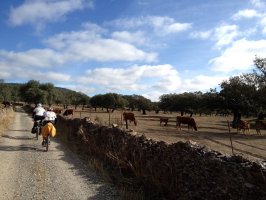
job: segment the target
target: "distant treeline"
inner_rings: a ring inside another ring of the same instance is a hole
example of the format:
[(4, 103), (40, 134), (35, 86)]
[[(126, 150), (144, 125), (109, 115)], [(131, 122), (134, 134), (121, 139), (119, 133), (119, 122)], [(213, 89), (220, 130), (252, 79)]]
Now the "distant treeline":
[(55, 87), (52, 83), (41, 83), (35, 80), (31, 80), (26, 83), (21, 84), (17, 83), (5, 83), (4, 80), (0, 80), (0, 101), (23, 102), (30, 104), (41, 102), (42, 104), (56, 105), (60, 104), (66, 106), (70, 105), (105, 109), (109, 112), (118, 109), (140, 110), (145, 114), (146, 110), (165, 111), (176, 111), (192, 113), (207, 114), (215, 113), (220, 114), (226, 114), (230, 112), (241, 113), (247, 115), (257, 115), (257, 113), (266, 111), (266, 58), (260, 58), (256, 57), (254, 61), (255, 69), (254, 67), (253, 73), (243, 74), (239, 76), (235, 76), (223, 81), (220, 85), (220, 92), (213, 88), (204, 93), (200, 91), (196, 92), (187, 92), (180, 94), (165, 94), (159, 97), (159, 102), (154, 102), (140, 95), (124, 95), (113, 93), (100, 94), (90, 97), (83, 93), (74, 91), (64, 88)]

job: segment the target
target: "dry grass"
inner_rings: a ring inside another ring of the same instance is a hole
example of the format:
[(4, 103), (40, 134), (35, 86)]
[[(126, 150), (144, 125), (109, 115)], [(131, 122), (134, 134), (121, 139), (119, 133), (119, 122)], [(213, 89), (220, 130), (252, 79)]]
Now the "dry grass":
[[(231, 137), (233, 146), (234, 154), (240, 155), (249, 159), (261, 159), (266, 160), (266, 130), (261, 131), (262, 135), (257, 135), (253, 126), (255, 118), (242, 119), (251, 121), (251, 128), (249, 134), (237, 133), (237, 130), (228, 127), (228, 122), (232, 122), (233, 116), (224, 117), (220, 116), (203, 116), (195, 115), (193, 116), (198, 126), (198, 131), (188, 130), (187, 125), (182, 125), (181, 130), (176, 127), (176, 117), (181, 114), (176, 112), (164, 114), (161, 111), (158, 115), (153, 112), (149, 112), (145, 115), (137, 111), (133, 111), (138, 122), (137, 126), (130, 122), (128, 128), (138, 133), (143, 134), (148, 138), (159, 141), (164, 141), (168, 143), (174, 143), (180, 141), (184, 142), (189, 141), (195, 142), (200, 145), (204, 145), (209, 148), (226, 154), (232, 154), (232, 148), (230, 138)], [(121, 120), (123, 111), (115, 111), (112, 113), (108, 113), (104, 110), (98, 109), (96, 113), (93, 109), (80, 110), (82, 109), (77, 109), (74, 114), (74, 118), (80, 118), (89, 117), (92, 122), (107, 126), (111, 126), (112, 124), (116, 124), (121, 128), (126, 129), (125, 122)], [(168, 117), (169, 119), (167, 126), (160, 126), (160, 117)]]
[(14, 113), (13, 109), (9, 108), (11, 109), (0, 110), (0, 135), (2, 135), (3, 134), (5, 130), (7, 130), (12, 121), (13, 121), (14, 117)]

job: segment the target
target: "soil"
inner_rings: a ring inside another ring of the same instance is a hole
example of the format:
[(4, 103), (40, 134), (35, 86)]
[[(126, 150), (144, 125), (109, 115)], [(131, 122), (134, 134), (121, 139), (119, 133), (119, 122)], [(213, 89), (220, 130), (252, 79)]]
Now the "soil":
[[(165, 114), (161, 112), (157, 114), (154, 112), (147, 112), (145, 116), (141, 112), (133, 111), (137, 120), (137, 126), (135, 126), (133, 122), (128, 123), (128, 129), (139, 134), (143, 134), (148, 138), (158, 141), (163, 141), (167, 143), (174, 143), (180, 141), (189, 141), (197, 143), (199, 145), (203, 145), (210, 149), (221, 152), (221, 153), (230, 155), (234, 154), (243, 156), (243, 157), (253, 161), (266, 161), (266, 130), (261, 130), (261, 135), (256, 134), (256, 129), (252, 128), (246, 133), (237, 133), (237, 130), (227, 125), (233, 120), (233, 116), (229, 116), (225, 117), (221, 116), (205, 116), (193, 115), (198, 127), (198, 131), (188, 130), (187, 125), (182, 125), (181, 130), (176, 127), (176, 116), (180, 116), (180, 113), (169, 113)], [(126, 130), (125, 122), (122, 119), (122, 111), (114, 111), (113, 113), (109, 113), (104, 110), (98, 109), (96, 113), (94, 110), (87, 110), (76, 109), (73, 118), (80, 118), (89, 117), (93, 122), (108, 126), (114, 124), (116, 124)], [(162, 123), (160, 127), (160, 117), (169, 117), (169, 122), (165, 127)], [(255, 118), (242, 118), (245, 120), (253, 121), (254, 123)]]

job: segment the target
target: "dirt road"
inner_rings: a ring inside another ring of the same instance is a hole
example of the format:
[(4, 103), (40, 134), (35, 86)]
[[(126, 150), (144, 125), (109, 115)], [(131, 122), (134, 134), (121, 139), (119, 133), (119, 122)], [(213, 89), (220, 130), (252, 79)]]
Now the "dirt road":
[(114, 190), (111, 186), (105, 183), (93, 172), (86, 169), (82, 162), (73, 154), (56, 141), (56, 139), (52, 140), (49, 151), (46, 153), (41, 145), (41, 138), (37, 141), (34, 134), (29, 133), (33, 123), (30, 117), (26, 113), (19, 111), (21, 112), (16, 112), (14, 122), (13, 124), (0, 139), (0, 200), (14, 200), (47, 199), (82, 200), (80, 199), (92, 200), (119, 199)]

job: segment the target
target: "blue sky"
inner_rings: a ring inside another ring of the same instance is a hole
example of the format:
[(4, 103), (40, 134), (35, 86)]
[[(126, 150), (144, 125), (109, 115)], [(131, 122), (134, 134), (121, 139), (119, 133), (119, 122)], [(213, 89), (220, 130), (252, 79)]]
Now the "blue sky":
[(266, 1), (262, 0), (12, 0), (0, 2), (1, 15), (0, 50), (0, 78), (8, 82), (24, 83), (32, 79), (52, 83), (56, 86), (63, 87), (82, 92), (90, 96), (112, 92), (120, 94), (140, 94), (156, 102), (161, 94), (201, 91), (205, 92), (212, 88), (219, 88), (219, 84), (230, 77), (249, 72), (254, 68), (253, 61), (256, 55), (260, 57), (266, 57)]

